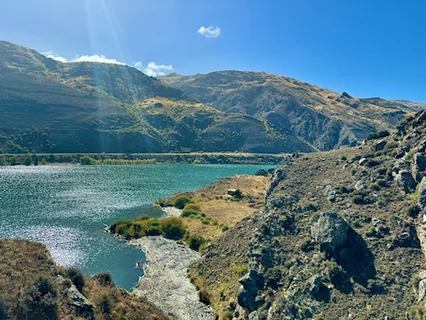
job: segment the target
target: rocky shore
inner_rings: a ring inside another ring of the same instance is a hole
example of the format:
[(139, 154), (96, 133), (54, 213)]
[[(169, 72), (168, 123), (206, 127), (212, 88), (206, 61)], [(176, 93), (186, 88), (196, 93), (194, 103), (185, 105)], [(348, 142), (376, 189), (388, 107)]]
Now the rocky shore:
[(144, 267), (144, 276), (140, 278), (138, 283), (133, 290), (134, 294), (145, 297), (149, 301), (160, 308), (164, 312), (173, 319), (180, 320), (214, 320), (214, 314), (210, 307), (200, 302), (196, 288), (190, 281), (187, 275), (187, 270), (189, 265), (200, 258), (200, 254), (183, 245), (179, 244), (175, 241), (166, 239), (160, 236), (152, 236), (129, 241), (131, 244), (139, 246), (146, 254), (148, 262)]

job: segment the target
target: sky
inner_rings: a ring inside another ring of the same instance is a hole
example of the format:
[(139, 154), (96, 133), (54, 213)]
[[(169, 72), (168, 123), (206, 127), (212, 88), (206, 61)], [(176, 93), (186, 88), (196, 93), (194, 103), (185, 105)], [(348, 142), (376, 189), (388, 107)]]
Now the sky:
[(186, 75), (224, 70), (262, 71), (291, 77), (339, 92), (345, 92), (358, 97), (378, 97), (426, 102), (426, 1), (420, 0), (230, 0), (0, 0), (0, 39), (32, 48), (49, 56), (64, 61), (86, 60), (122, 63), (135, 67), (152, 76), (175, 72)]

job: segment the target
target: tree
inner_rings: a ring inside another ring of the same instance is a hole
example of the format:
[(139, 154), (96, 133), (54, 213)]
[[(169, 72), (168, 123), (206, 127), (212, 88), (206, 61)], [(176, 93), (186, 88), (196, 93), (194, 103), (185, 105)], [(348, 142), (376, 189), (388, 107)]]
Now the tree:
[(160, 224), (159, 227), (161, 234), (162, 234), (167, 238), (173, 239), (177, 240), (182, 238), (186, 231), (186, 229), (181, 219), (177, 217), (170, 217), (160, 220)]
[(35, 154), (33, 154), (32, 157), (33, 162), (35, 166), (38, 166), (39, 160), (38, 161), (38, 156)]
[(31, 166), (32, 162), (31, 156), (32, 155), (28, 154), (25, 159), (24, 165), (25, 164), (27, 166)]

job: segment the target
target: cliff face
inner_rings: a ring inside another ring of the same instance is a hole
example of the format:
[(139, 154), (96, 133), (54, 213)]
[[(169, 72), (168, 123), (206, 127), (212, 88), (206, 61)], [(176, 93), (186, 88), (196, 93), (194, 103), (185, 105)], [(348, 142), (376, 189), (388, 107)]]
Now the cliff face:
[(426, 160), (426, 112), (421, 112), (399, 125), (397, 130), (389, 135), (385, 132), (373, 136), (360, 147), (323, 153), (316, 153), (289, 159), (286, 164), (276, 170), (267, 194), (265, 208), (250, 220), (242, 221), (235, 231), (245, 230), (246, 237), (231, 240), (226, 234), (212, 244), (203, 255), (203, 259), (192, 267), (191, 272), (212, 282), (221, 280), (214, 267), (215, 256), (221, 251), (221, 259), (231, 265), (236, 248), (247, 248), (246, 255), (237, 262), (247, 264), (248, 272), (240, 278), (235, 274), (226, 279), (235, 290), (223, 291), (223, 303), (214, 307), (222, 319), (386, 319), (421, 319), (425, 293), (426, 273), (425, 258), (426, 234), (423, 217), (426, 213)]

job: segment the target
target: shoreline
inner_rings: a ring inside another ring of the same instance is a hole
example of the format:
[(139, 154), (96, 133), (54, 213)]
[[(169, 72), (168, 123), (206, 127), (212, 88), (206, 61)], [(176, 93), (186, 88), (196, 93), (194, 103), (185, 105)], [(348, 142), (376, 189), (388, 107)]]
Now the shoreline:
[(200, 254), (192, 250), (186, 246), (160, 236), (150, 236), (128, 241), (129, 244), (136, 245), (145, 253), (147, 260), (143, 267), (144, 272), (144, 276), (140, 277), (138, 283), (133, 289), (133, 294), (144, 297), (159, 308), (173, 319), (180, 320), (215, 320), (214, 314), (210, 307), (200, 302), (197, 289), (191, 282), (187, 274), (188, 265), (202, 258)]

